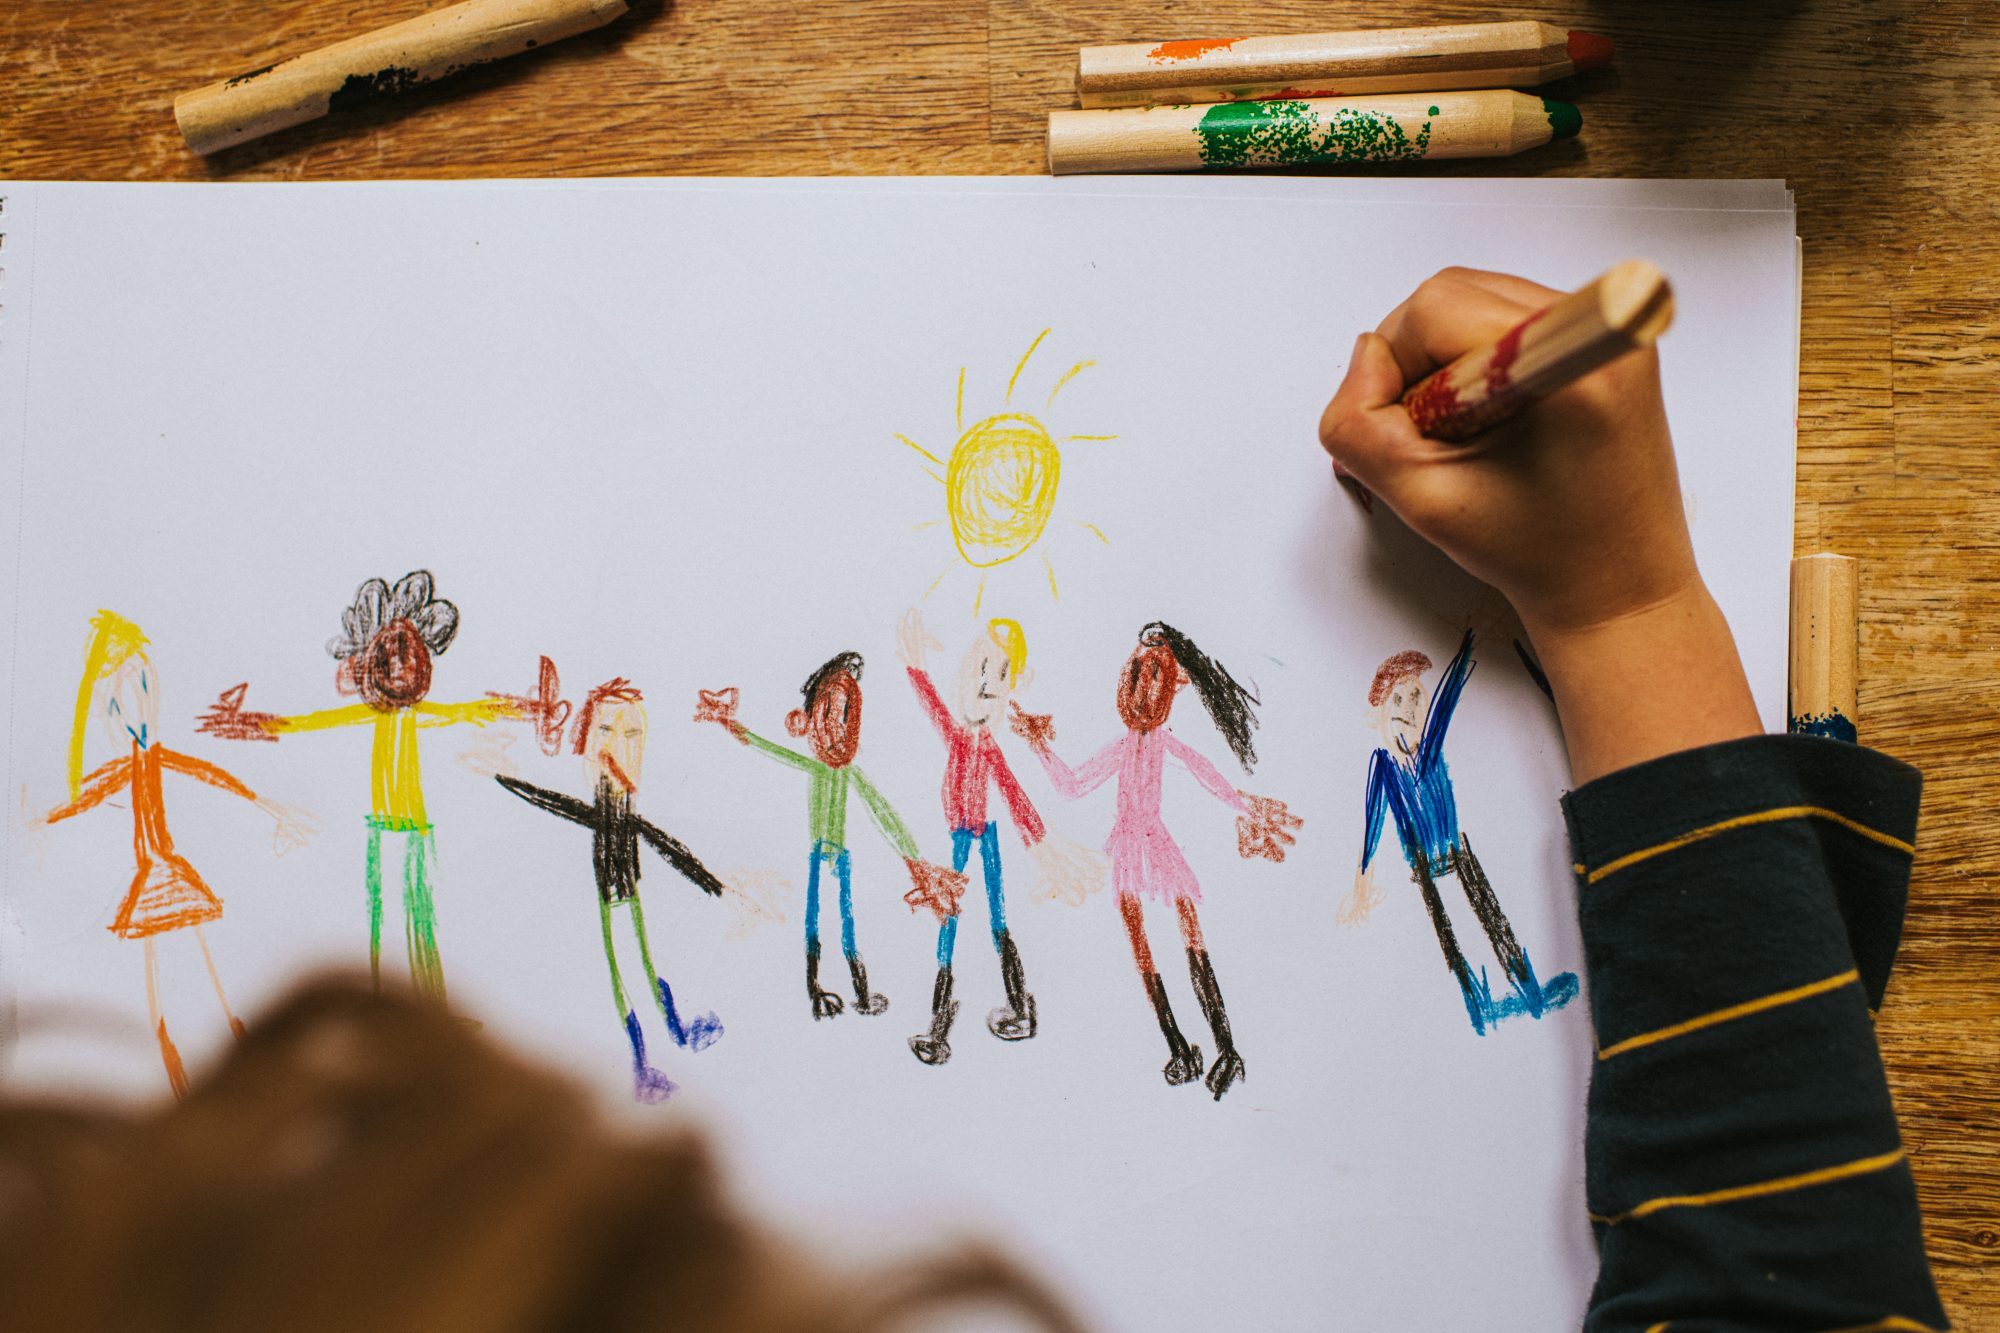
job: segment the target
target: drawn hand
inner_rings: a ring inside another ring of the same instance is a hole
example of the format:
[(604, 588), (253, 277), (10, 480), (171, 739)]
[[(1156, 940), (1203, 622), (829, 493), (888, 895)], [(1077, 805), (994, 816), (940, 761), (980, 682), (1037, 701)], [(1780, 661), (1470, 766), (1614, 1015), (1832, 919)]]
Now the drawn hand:
[(318, 819), (309, 812), (299, 808), (287, 806), (263, 797), (257, 801), (258, 807), (274, 819), (273, 847), (276, 854), (282, 856), (296, 848), (304, 846), (318, 833)]
[(1357, 868), (1353, 889), (1349, 898), (1336, 912), (1336, 922), (1341, 925), (1354, 926), (1362, 924), (1382, 899), (1382, 895), (1375, 885), (1372, 874), (1369, 870)]
[(781, 902), (792, 894), (793, 883), (783, 875), (769, 870), (727, 871), (721, 877), (726, 896), (733, 910), (731, 921), (725, 932), (726, 939), (742, 938), (766, 923), (783, 925), (787, 918)]
[(1239, 855), (1246, 859), (1260, 857), (1280, 864), (1285, 858), (1286, 848), (1295, 843), (1292, 831), (1303, 826), (1303, 819), (1291, 814), (1283, 801), (1239, 792), (1250, 806), (1248, 813), (1238, 818), (1237, 825)]
[(518, 771), (509, 752), (515, 741), (515, 736), (502, 732), (485, 732), (480, 734), (477, 740), (458, 755), (459, 762), (481, 777), (516, 776)]
[(552, 660), (545, 655), (540, 657), (537, 683), (533, 691), (525, 695), (512, 695), (489, 691), (488, 697), (511, 706), (510, 716), (530, 721), (543, 752), (552, 756), (560, 752), (563, 731), (573, 706), (560, 698), (558, 673)]
[(957, 915), (964, 890), (968, 882), (967, 877), (939, 865), (918, 860), (907, 860), (906, 864), (914, 887), (903, 896), (913, 912), (921, 908), (929, 908), (941, 923)]
[(912, 608), (902, 618), (898, 627), (898, 656), (905, 666), (919, 670), (924, 670), (928, 650), (942, 651), (944, 645), (927, 632), (919, 610)]
[(280, 720), (276, 714), (244, 711), (242, 705), (247, 689), (247, 682), (241, 682), (223, 691), (214, 706), (198, 718), (197, 731), (232, 740), (248, 740), (277, 741), (272, 727)]
[(697, 708), (692, 719), (697, 722), (715, 722), (727, 728), (741, 743), (748, 744), (746, 730), (736, 717), (739, 692), (735, 686), (716, 691), (700, 690)]
[(1013, 716), (1009, 719), (1012, 730), (1036, 750), (1045, 750), (1055, 737), (1055, 728), (1052, 715), (1027, 713), (1020, 708), (1019, 704), (1009, 701)]
[(1069, 906), (1081, 906), (1090, 896), (1104, 889), (1108, 876), (1108, 860), (1101, 852), (1050, 833), (1032, 848), (1042, 879), (1033, 896), (1040, 901), (1057, 901)]

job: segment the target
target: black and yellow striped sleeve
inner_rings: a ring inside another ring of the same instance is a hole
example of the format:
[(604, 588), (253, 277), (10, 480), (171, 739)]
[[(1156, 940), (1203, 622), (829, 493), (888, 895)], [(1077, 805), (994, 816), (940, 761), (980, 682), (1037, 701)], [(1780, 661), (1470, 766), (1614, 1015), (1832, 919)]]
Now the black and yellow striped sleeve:
[(1611, 774), (1574, 792), (1564, 801), (1575, 859), (1597, 1055), (1590, 1089), (1586, 1152), (1588, 1203), (1602, 1261), (1585, 1326), (1589, 1333), (1769, 1333), (1774, 1330), (1931, 1330), (1947, 1326), (1927, 1266), (1915, 1194), (1874, 1037), (1870, 1011), (1880, 1003), (1900, 934), (1922, 781), (1915, 769), (1851, 743), (1773, 735), (1706, 747)]

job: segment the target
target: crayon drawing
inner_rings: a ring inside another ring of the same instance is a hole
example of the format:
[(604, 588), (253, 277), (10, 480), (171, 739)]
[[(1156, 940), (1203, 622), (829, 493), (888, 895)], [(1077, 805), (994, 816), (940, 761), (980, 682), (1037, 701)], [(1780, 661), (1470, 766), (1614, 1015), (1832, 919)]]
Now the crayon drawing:
[[(1388, 658), (1377, 670), (1367, 696), (1382, 743), (1371, 756), (1365, 795), (1364, 841), (1352, 896), (1337, 915), (1344, 924), (1360, 924), (1381, 900), (1371, 869), (1387, 815), (1393, 817), (1402, 849), (1475, 1033), (1484, 1034), (1501, 1020), (1523, 1014), (1536, 1018), (1567, 1005), (1578, 993), (1577, 977), (1567, 971), (1541, 983), (1524, 948), (1519, 944), (1494, 891), (1458, 821), (1456, 798), (1442, 750), (1450, 721), (1473, 668), (1473, 633), (1468, 629), (1433, 693), (1426, 692), (1422, 677), (1433, 665), (1427, 655), (1411, 649)], [(1456, 877), (1510, 984), (1510, 993), (1495, 1002), (1483, 965), (1476, 974), (1463, 954), (1436, 884), (1446, 874)]]
[(836, 1017), (844, 1008), (842, 998), (820, 985), (819, 893), (823, 866), (832, 868), (837, 883), (842, 945), (854, 991), (856, 1013), (873, 1016), (886, 1012), (889, 998), (870, 989), (866, 968), (857, 943), (852, 898), (851, 856), (845, 835), (849, 791), (857, 791), (886, 842), (901, 856), (912, 884), (903, 899), (913, 909), (928, 908), (942, 923), (956, 916), (966, 877), (925, 860), (902, 820), (855, 762), (861, 741), (863, 659), (858, 652), (841, 652), (824, 662), (802, 685), (802, 706), (786, 714), (787, 734), (808, 740), (808, 755), (758, 736), (737, 720), (738, 690), (700, 691), (695, 720), (718, 723), (741, 743), (809, 776), (808, 815), (809, 836), (805, 928), (807, 991), (814, 1019)]
[[(1025, 632), (1015, 620), (991, 619), (975, 636), (957, 671), (952, 704), (946, 705), (926, 667), (927, 651), (943, 646), (927, 634), (920, 613), (912, 609), (899, 627), (899, 651), (920, 706), (948, 751), (940, 797), (953, 850), (952, 871), (963, 873), (977, 844), (987, 901), (991, 938), (999, 960), (1006, 1003), (988, 1013), (987, 1029), (1002, 1041), (1021, 1041), (1037, 1032), (1036, 1000), (1027, 988), (1021, 954), (1007, 922), (998, 824), (986, 816), (989, 785), (1000, 791), (1025, 849), (1038, 860), (1050, 896), (1078, 900), (1103, 878), (1101, 868), (1050, 838), (1041, 818), (1012, 771), (991, 730), (991, 722), (1030, 678)], [(927, 1032), (909, 1038), (910, 1050), (925, 1064), (942, 1065), (951, 1058), (950, 1031), (960, 1004), (954, 997), (953, 965), (958, 916), (944, 918), (939, 929), (931, 1024)]]
[[(223, 916), (223, 902), (177, 849), (167, 825), (163, 777), (169, 772), (197, 780), (255, 804), (275, 821), (274, 849), (281, 855), (305, 843), (316, 829), (310, 817), (261, 797), (223, 768), (167, 748), (159, 737), (159, 676), (146, 650), (148, 639), (134, 622), (105, 609), (94, 615), (74, 710), (67, 763), (68, 802), (43, 817), (50, 825), (79, 815), (129, 789), (136, 873), (108, 929), (121, 938), (142, 940), (149, 1020), (173, 1093), (185, 1096), (188, 1076), (163, 1014), (158, 982), (158, 939), (184, 930), (193, 936), (226, 1021), (239, 1038), (245, 1030), (230, 1005), (203, 928)], [(91, 718), (99, 718), (119, 754), (87, 773), (82, 768)]]
[(373, 740), (365, 874), (369, 916), (370, 971), (379, 987), (382, 922), (382, 843), (385, 832), (403, 839), (403, 902), (410, 977), (419, 990), (442, 1002), (446, 986), (438, 947), (433, 885), (434, 833), (423, 799), (419, 758), (419, 730), (525, 717), (521, 703), (505, 696), (445, 705), (428, 700), (435, 662), (455, 640), (460, 619), (455, 604), (435, 596), (432, 574), (418, 569), (391, 586), (376, 578), (363, 583), (342, 615), (342, 632), (327, 643), (327, 651), (338, 663), (334, 683), (338, 694), (361, 696), (359, 703), (292, 716), (244, 710), (247, 681), (228, 688), (201, 718), (198, 730), (232, 740), (276, 741), (280, 736), (363, 724), (373, 727)]
[(1162, 771), (1170, 758), (1220, 801), (1236, 811), (1239, 855), (1282, 862), (1302, 821), (1280, 801), (1239, 791), (1214, 765), (1166, 726), (1178, 691), (1190, 684), (1247, 774), (1254, 769), (1257, 696), (1173, 627), (1155, 621), (1143, 628), (1117, 679), (1116, 708), (1127, 731), (1075, 770), (1052, 751), (1053, 719), (1015, 709), (1014, 730), (1031, 744), (1055, 788), (1068, 799), (1080, 797), (1117, 778), (1117, 815), (1104, 849), (1110, 854), (1113, 883), (1137, 968), (1170, 1053), (1162, 1074), (1171, 1086), (1203, 1078), (1203, 1053), (1185, 1039), (1176, 1021), (1145, 932), (1143, 898), (1174, 905), (1188, 957), (1193, 988), (1214, 1040), (1217, 1055), (1205, 1078), (1207, 1088), (1218, 1101), (1246, 1071), (1234, 1039), (1197, 914), (1202, 894), (1193, 872), (1161, 819)]
[[(895, 437), (927, 461), (925, 471), (944, 487), (946, 518), (917, 524), (920, 529), (948, 524), (958, 560), (979, 573), (971, 610), (978, 616), (991, 572), (1038, 547), (1054, 515), (1063, 462), (1064, 444), (1112, 441), (1115, 434), (1072, 434), (1057, 438), (1039, 416), (1013, 408), (1015, 394), (1027, 365), (1052, 330), (1045, 328), (1033, 339), (1008, 380), (1000, 411), (965, 425), (965, 368), (959, 370), (954, 420), (955, 442), (943, 460), (907, 434)], [(1065, 386), (1096, 362), (1085, 359), (1072, 365), (1056, 380), (1046, 396), (1044, 410), (1052, 409)], [(1045, 546), (1039, 553), (1051, 599), (1060, 596), (1054, 561)], [(1103, 543), (1109, 541), (1095, 523), (1068, 520)], [(950, 571), (949, 565), (925, 591), (928, 598)]]
[[(651, 995), (660, 1008), (667, 1033), (675, 1044), (699, 1053), (724, 1035), (722, 1025), (712, 1012), (683, 1024), (668, 982), (658, 975), (652, 956), (639, 889), (642, 842), (696, 888), (718, 898), (725, 887), (685, 845), (632, 809), (642, 776), (649, 725), (640, 692), (621, 677), (592, 688), (576, 712), (572, 752), (582, 756), (593, 798), (587, 801), (504, 774), (494, 775), (501, 786), (535, 807), (592, 830), (592, 858), (605, 953), (616, 1011), (631, 1047), (636, 1097), (645, 1102), (664, 1100), (676, 1086), (648, 1062), (643, 1032), (621, 977), (614, 944), (613, 914), (622, 908), (639, 951)], [(555, 694), (554, 670), (545, 657), (542, 688), (545, 699)]]

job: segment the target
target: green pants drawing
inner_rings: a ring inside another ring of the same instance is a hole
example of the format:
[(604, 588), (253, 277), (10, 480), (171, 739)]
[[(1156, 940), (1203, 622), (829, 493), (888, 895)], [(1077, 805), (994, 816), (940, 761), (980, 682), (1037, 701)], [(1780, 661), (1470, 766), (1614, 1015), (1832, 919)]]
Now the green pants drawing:
[(367, 819), (368, 833), (366, 872), (370, 926), (370, 961), (372, 981), (379, 991), (383, 907), (381, 857), (382, 834), (386, 831), (403, 835), (403, 899), (407, 956), (411, 981), (420, 994), (442, 1003), (447, 997), (436, 937), (435, 911), (431, 883), (431, 868), (435, 854), (432, 826), (371, 816)]

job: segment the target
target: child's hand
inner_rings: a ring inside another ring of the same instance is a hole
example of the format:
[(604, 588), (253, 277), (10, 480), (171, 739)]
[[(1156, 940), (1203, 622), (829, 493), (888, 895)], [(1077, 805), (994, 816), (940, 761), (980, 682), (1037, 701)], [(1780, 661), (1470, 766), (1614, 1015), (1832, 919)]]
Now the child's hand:
[(1108, 862), (1102, 853), (1049, 832), (1031, 848), (1040, 872), (1040, 882), (1034, 896), (1039, 901), (1056, 901), (1072, 906), (1082, 905), (1089, 896), (1103, 889), (1107, 878)]
[(741, 743), (748, 744), (746, 730), (736, 717), (739, 694), (737, 687), (729, 687), (718, 691), (698, 690), (698, 705), (692, 719), (697, 722), (712, 722), (722, 725)]
[(1052, 715), (1026, 713), (1018, 704), (1009, 702), (1012, 714), (1009, 720), (1011, 730), (1037, 751), (1046, 750), (1056, 735)]
[(1248, 806), (1248, 812), (1236, 820), (1239, 842), (1239, 853), (1244, 859), (1261, 858), (1281, 863), (1286, 857), (1286, 849), (1295, 842), (1294, 831), (1302, 827), (1303, 819), (1292, 814), (1283, 801), (1240, 792)]
[(273, 741), (277, 739), (269, 726), (278, 720), (275, 714), (243, 711), (243, 703), (247, 690), (247, 681), (224, 690), (213, 707), (199, 716), (197, 728), (199, 732), (233, 740), (250, 740)]
[(1345, 926), (1354, 926), (1363, 923), (1382, 900), (1382, 894), (1375, 884), (1370, 870), (1357, 868), (1352, 890), (1348, 898), (1336, 912), (1336, 923)]
[(904, 894), (904, 900), (913, 912), (920, 909), (929, 909), (941, 924), (958, 915), (961, 900), (968, 878), (943, 866), (918, 860), (905, 860), (913, 887)]
[(1323, 447), (1417, 532), (1509, 597), (1533, 637), (1591, 627), (1685, 594), (1699, 586), (1660, 389), (1657, 356), (1650, 350), (1626, 355), (1468, 442), (1451, 444), (1421, 437), (1399, 400), (1406, 389), (1438, 367), (1497, 338), (1563, 294), (1509, 275), (1452, 269), (1430, 279), (1356, 346), (1346, 379), (1321, 417)]

